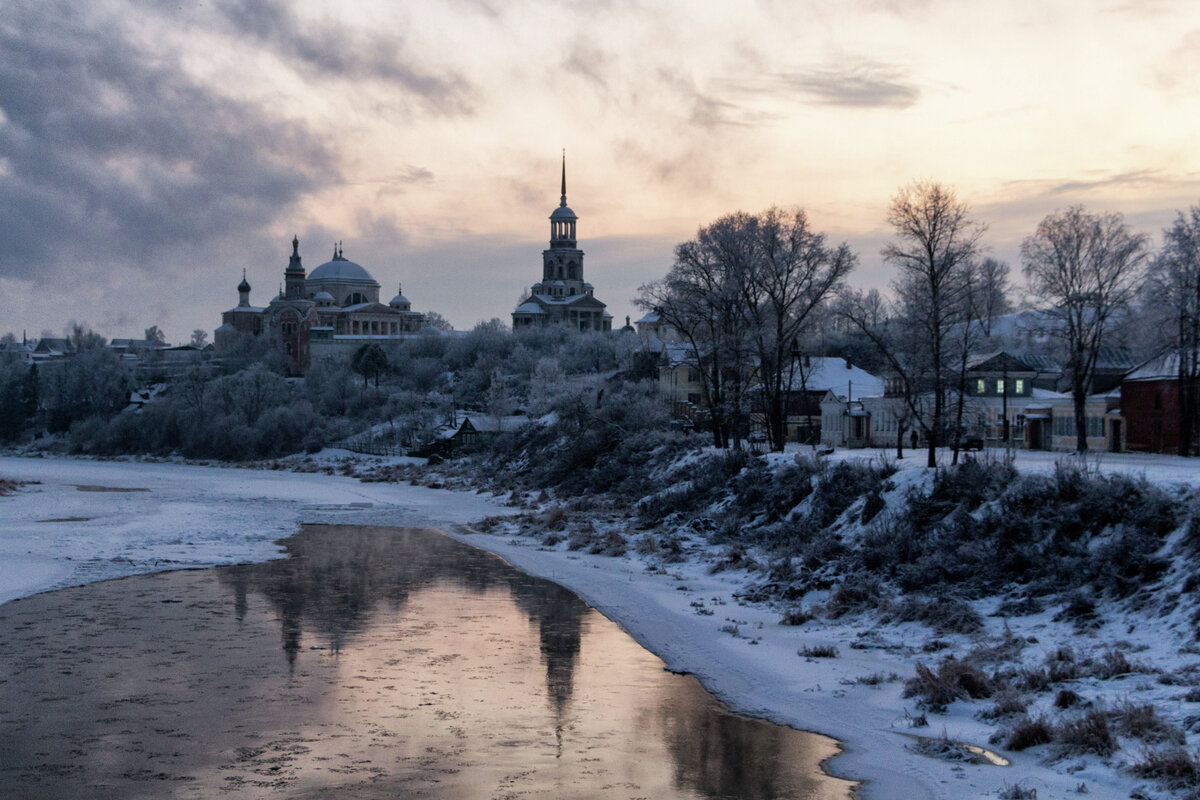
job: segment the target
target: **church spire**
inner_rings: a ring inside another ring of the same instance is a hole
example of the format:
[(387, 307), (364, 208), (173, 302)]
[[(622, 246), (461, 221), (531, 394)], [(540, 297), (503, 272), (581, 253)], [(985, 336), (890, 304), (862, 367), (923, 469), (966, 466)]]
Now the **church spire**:
[(565, 160), (565, 149), (564, 147), (562, 157), (562, 168), (561, 191), (560, 207), (566, 207), (567, 203), (566, 198)]

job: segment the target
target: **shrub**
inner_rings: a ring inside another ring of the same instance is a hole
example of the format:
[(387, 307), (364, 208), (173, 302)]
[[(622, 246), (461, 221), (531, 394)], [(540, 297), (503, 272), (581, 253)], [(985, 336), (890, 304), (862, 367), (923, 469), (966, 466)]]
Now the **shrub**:
[(1109, 726), (1107, 716), (1099, 710), (1092, 710), (1079, 717), (1065, 721), (1055, 728), (1054, 737), (1059, 752), (1063, 755), (1075, 755), (1094, 754), (1105, 758), (1116, 752), (1117, 743)]
[(797, 652), (801, 657), (810, 658), (836, 658), (839, 654), (836, 646), (830, 645), (814, 645), (816, 646), (803, 645)]
[(1024, 717), (1011, 728), (1004, 740), (1004, 745), (1007, 750), (1018, 751), (1040, 745), (1049, 743), (1053, 740), (1054, 730), (1050, 723), (1041, 717), (1036, 718)]
[(1007, 690), (997, 694), (992, 708), (982, 714), (985, 719), (997, 719), (1025, 713), (1027, 710), (1027, 706), (1023, 698), (1018, 692)]
[(936, 673), (924, 664), (917, 663), (915, 677), (905, 681), (903, 697), (918, 697), (919, 705), (932, 711), (944, 711), (949, 704), (959, 699), (989, 697), (993, 691), (992, 683), (981, 670), (954, 658), (947, 658), (940, 666)]
[(1136, 776), (1161, 781), (1173, 790), (1179, 790), (1200, 788), (1200, 760), (1182, 746), (1177, 745), (1146, 752), (1140, 761), (1133, 764), (1131, 770)]
[(1054, 701), (1055, 708), (1066, 709), (1072, 708), (1078, 705), (1082, 702), (1082, 697), (1075, 692), (1069, 689), (1061, 689), (1056, 695)]
[(612, 557), (617, 557), (624, 556), (627, 551), (627, 542), (624, 536), (615, 530), (611, 530), (601, 538), (594, 540), (589, 549), (590, 554), (604, 555)]
[(1157, 715), (1156, 708), (1150, 704), (1135, 705), (1130, 703), (1125, 703), (1116, 709), (1112, 715), (1115, 730), (1118, 734), (1138, 739), (1149, 744), (1164, 744), (1183, 745), (1186, 740), (1183, 731)]
[(797, 606), (786, 611), (780, 621), (780, 624), (790, 626), (798, 626), (815, 618), (813, 614), (805, 610), (801, 606)]
[(969, 634), (979, 632), (983, 626), (982, 616), (967, 602), (954, 596), (940, 596), (929, 598), (910, 597), (905, 598), (896, 609), (895, 616), (900, 621), (917, 621), (928, 625), (939, 632)]

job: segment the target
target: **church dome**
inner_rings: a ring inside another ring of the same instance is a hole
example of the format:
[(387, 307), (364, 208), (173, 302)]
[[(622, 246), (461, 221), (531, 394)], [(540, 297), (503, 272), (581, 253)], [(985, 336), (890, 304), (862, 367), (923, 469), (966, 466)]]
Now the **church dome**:
[(390, 306), (412, 306), (409, 300), (401, 294), (397, 294), (390, 302)]
[(331, 304), (335, 302), (335, 298), (329, 293), (325, 291), (320, 291), (313, 296), (313, 300), (320, 304)]
[(251, 291), (251, 287), (244, 274), (243, 278), (237, 288), (238, 293), (247, 293)]
[(333, 282), (360, 281), (374, 282), (373, 277), (361, 265), (343, 258), (338, 258), (320, 265), (308, 275), (308, 281), (329, 281)]
[(564, 203), (554, 210), (549, 219), (553, 221), (560, 221), (564, 220), (569, 221), (573, 221), (578, 220), (578, 216), (567, 206)]

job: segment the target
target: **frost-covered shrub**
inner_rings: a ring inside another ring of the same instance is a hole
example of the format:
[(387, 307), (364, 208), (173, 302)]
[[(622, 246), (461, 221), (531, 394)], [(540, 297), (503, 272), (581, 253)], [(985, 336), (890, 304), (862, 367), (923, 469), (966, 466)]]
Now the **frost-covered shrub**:
[(1115, 731), (1120, 735), (1138, 739), (1148, 744), (1162, 744), (1183, 745), (1187, 741), (1183, 731), (1158, 715), (1155, 707), (1151, 704), (1136, 704), (1125, 702), (1112, 711), (1112, 720)]
[(1177, 745), (1147, 751), (1140, 760), (1132, 765), (1131, 771), (1139, 777), (1157, 780), (1173, 791), (1189, 791), (1184, 800), (1200, 797), (1200, 758), (1183, 747)]
[(945, 595), (929, 597), (907, 596), (896, 605), (894, 613), (896, 619), (903, 622), (914, 621), (923, 623), (941, 633), (954, 633), (969, 634), (979, 632), (983, 626), (983, 620), (980, 614), (967, 602), (961, 598)]
[(1117, 742), (1110, 727), (1105, 713), (1098, 710), (1091, 710), (1080, 716), (1067, 720), (1056, 726), (1054, 736), (1056, 748), (1062, 756), (1094, 754), (1105, 758), (1116, 752)]
[(972, 698), (976, 699), (990, 697), (995, 688), (989, 678), (978, 668), (953, 658), (948, 658), (940, 664), (937, 673), (923, 663), (917, 663), (915, 676), (905, 682), (903, 697), (917, 697), (919, 705), (931, 711), (941, 712), (951, 703), (960, 699)]
[(1015, 723), (1007, 733), (1004, 739), (1004, 747), (1009, 750), (1018, 751), (1051, 742), (1053, 738), (1053, 727), (1044, 717), (1031, 718), (1026, 716)]

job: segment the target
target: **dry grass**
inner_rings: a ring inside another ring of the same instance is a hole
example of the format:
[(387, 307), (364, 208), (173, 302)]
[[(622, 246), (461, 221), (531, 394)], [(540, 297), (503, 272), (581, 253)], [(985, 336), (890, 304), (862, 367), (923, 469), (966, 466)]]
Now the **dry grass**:
[(1041, 717), (1036, 718), (1024, 717), (1011, 728), (1004, 740), (1004, 745), (1007, 750), (1019, 751), (1031, 747), (1049, 743), (1053, 740), (1054, 730), (1050, 723)]
[(1064, 756), (1094, 754), (1103, 757), (1111, 756), (1117, 749), (1117, 741), (1109, 726), (1107, 716), (1101, 711), (1093, 710), (1079, 717), (1063, 722), (1055, 729), (1054, 738), (1060, 754)]
[(1148, 744), (1159, 744), (1182, 745), (1187, 741), (1183, 731), (1158, 715), (1155, 707), (1150, 704), (1137, 705), (1125, 702), (1112, 713), (1113, 726), (1118, 734), (1137, 739)]
[(1170, 789), (1176, 791), (1191, 790), (1186, 797), (1196, 797), (1200, 790), (1200, 760), (1182, 746), (1175, 745), (1160, 749), (1147, 751), (1141, 760), (1131, 767), (1131, 772), (1140, 777), (1160, 781)]
[(803, 645), (797, 652), (801, 657), (810, 658), (837, 658), (839, 654), (836, 646), (830, 645), (813, 645), (815, 646)]
[(939, 667), (936, 673), (926, 665), (917, 663), (915, 677), (905, 682), (904, 697), (917, 697), (919, 705), (931, 711), (942, 711), (951, 703), (960, 699), (972, 698), (976, 699), (990, 697), (994, 688), (989, 678), (978, 668), (953, 658), (947, 658)]

